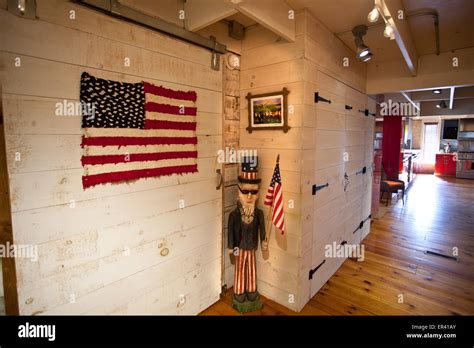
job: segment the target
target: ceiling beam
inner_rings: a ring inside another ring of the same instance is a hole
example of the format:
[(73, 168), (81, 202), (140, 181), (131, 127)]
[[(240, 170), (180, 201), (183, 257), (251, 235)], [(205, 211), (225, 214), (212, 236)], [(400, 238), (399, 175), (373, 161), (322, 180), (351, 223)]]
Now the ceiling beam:
[(238, 12), (230, 3), (219, 0), (187, 0), (184, 5), (185, 17), (185, 27), (187, 30), (195, 32), (219, 21)]
[[(446, 52), (442, 53), (438, 56), (434, 54), (419, 56), (418, 74), (414, 77), (410, 74), (403, 62), (399, 60), (382, 62), (367, 65), (367, 86), (366, 90), (368, 94), (376, 94), (401, 91), (430, 90), (435, 88), (444, 89), (448, 89), (453, 86), (460, 87), (472, 86), (474, 79), (474, 47), (456, 50), (455, 54), (452, 52)], [(453, 57), (457, 57), (462, 64), (457, 67), (452, 66), (452, 61)], [(462, 90), (460, 89), (456, 91), (456, 99)]]
[(450, 89), (450, 93), (449, 108), (450, 109), (452, 110), (453, 109), (454, 99), (454, 95), (455, 87), (451, 87)]
[[(418, 57), (407, 19), (407, 14), (404, 9), (401, 0), (375, 0), (375, 2), (382, 10), (388, 22), (393, 28), (395, 35), (395, 39), (410, 72), (411, 76), (416, 76), (418, 67)], [(399, 20), (399, 11), (403, 12), (403, 18)]]
[(474, 115), (474, 99), (462, 99), (460, 100), (456, 100), (456, 108), (451, 109), (447, 108), (443, 109), (437, 108), (436, 106), (439, 102), (421, 102), (421, 111), (420, 116), (431, 115), (468, 115), (472, 118)]
[(406, 91), (404, 92), (410, 93), (411, 98), (415, 101), (421, 102), (424, 101), (434, 101), (445, 100), (449, 98), (449, 89), (440, 89), (442, 93), (438, 94), (433, 93), (433, 90), (424, 90), (410, 91)]
[(296, 37), (296, 33), (295, 18), (290, 18), (289, 12), (294, 10), (285, 2), (281, 0), (227, 0), (239, 11), (289, 42), (294, 42)]
[(410, 102), (419, 112), (420, 110), (420, 106), (412, 100), (408, 94), (406, 92), (402, 91), (401, 93), (405, 98), (408, 102)]

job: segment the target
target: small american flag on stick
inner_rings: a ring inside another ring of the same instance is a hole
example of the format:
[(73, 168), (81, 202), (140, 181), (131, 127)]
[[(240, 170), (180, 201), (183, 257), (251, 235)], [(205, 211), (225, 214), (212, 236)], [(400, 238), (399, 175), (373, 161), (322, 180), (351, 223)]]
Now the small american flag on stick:
[(272, 209), (272, 221), (276, 228), (280, 230), (283, 235), (284, 233), (284, 227), (285, 229), (284, 220), (284, 213), (283, 204), (282, 187), (281, 178), (279, 166), (279, 156), (278, 156), (273, 175), (265, 198), (264, 205), (270, 206)]
[(166, 175), (192, 173), (197, 172), (197, 152), (196, 121), (197, 109), (195, 105), (197, 96), (195, 91), (177, 91), (145, 82), (127, 83), (105, 80), (83, 73), (81, 77), (80, 99), (82, 104), (92, 105), (93, 113), (82, 111), (82, 127), (84, 131), (82, 142), (84, 153), (81, 160), (86, 173), (82, 178), (84, 188), (104, 183), (112, 183)]

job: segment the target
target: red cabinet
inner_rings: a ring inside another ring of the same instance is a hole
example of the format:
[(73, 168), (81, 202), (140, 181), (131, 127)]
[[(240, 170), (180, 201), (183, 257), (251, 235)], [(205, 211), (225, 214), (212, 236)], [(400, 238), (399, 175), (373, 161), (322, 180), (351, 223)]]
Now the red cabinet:
[(456, 176), (456, 158), (455, 154), (436, 154), (435, 170), (435, 174), (439, 175), (450, 176)]

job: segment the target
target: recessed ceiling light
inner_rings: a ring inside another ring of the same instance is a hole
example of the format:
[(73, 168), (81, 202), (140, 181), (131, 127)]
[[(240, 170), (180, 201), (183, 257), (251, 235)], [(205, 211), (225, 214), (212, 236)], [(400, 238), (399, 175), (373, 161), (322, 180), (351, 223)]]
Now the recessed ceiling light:
[(432, 93), (437, 94), (441, 94), (441, 90), (440, 89), (436, 89), (432, 91), (434, 92)]

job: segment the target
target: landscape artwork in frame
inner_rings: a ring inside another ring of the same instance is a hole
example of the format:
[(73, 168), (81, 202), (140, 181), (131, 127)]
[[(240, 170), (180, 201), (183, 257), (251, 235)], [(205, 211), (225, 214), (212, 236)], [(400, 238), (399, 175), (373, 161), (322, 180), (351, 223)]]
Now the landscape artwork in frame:
[(249, 93), (246, 98), (248, 99), (249, 121), (249, 125), (247, 128), (250, 134), (253, 130), (258, 130), (279, 129), (287, 132), (289, 128), (287, 120), (287, 99), (288, 91), (285, 87), (283, 90), (278, 92), (256, 95)]

